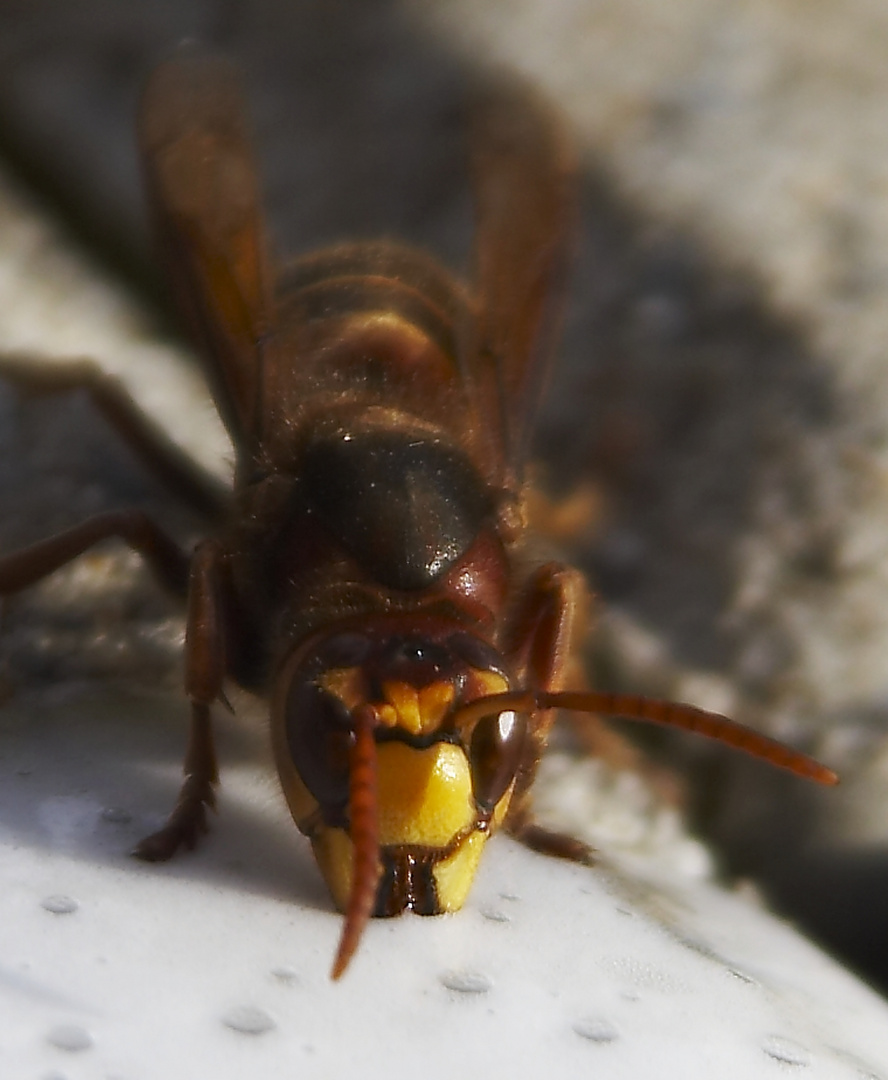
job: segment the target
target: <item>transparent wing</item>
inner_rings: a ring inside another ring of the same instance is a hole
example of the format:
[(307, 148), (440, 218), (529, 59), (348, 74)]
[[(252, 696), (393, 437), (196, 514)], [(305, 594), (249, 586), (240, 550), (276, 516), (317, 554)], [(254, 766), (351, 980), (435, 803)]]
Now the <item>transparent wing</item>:
[(151, 76), (143, 95), (139, 128), (141, 156), (154, 224), (176, 300), (201, 351), (219, 410), (237, 445), (258, 437), (262, 349), (271, 325), (271, 291), (257, 175), (249, 142), (238, 77), (232, 65), (220, 58), (185, 51), (160, 65)]
[(499, 417), (505, 469), (520, 476), (531, 422), (549, 370), (562, 304), (564, 279), (570, 253), (575, 195), (575, 161), (570, 140), (557, 114), (530, 86), (510, 81), (481, 101), (472, 118), (472, 162), (476, 207), (475, 276), (479, 307), (476, 378)]

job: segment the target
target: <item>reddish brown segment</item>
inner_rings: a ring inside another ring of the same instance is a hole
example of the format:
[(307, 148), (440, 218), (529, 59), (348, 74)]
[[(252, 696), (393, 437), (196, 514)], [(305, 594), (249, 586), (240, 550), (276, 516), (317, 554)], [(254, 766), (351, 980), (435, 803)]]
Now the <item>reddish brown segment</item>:
[(483, 716), (508, 710), (530, 713), (543, 709), (562, 709), (645, 721), (678, 728), (710, 737), (814, 782), (829, 785), (838, 784), (838, 776), (819, 762), (725, 716), (688, 705), (635, 695), (604, 692), (569, 692), (515, 691), (481, 698), (460, 709), (457, 715), (457, 722), (463, 725)]
[(339, 979), (349, 964), (372, 913), (380, 874), (377, 805), (376, 754), (374, 735), (377, 719), (375, 710), (369, 705), (355, 710), (353, 714), (355, 740), (350, 750), (349, 812), (350, 818), (350, 835), (353, 846), (353, 872), (352, 885), (339, 944), (331, 975), (332, 980)]

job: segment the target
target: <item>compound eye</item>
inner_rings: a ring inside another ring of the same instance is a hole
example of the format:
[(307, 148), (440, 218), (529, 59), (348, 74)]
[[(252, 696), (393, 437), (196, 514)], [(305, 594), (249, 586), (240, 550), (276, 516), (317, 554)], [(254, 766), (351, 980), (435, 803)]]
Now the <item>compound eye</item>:
[(469, 750), (469, 757), (474, 800), (482, 812), (491, 813), (507, 791), (517, 772), (523, 756), (527, 726), (525, 717), (512, 711), (506, 711), (483, 717), (476, 724), (472, 733)]
[(331, 824), (345, 815), (349, 796), (349, 751), (354, 739), (348, 710), (340, 700), (310, 681), (300, 681), (288, 694), (286, 718), (286, 736), (291, 757), (301, 779), (320, 807), (325, 819)]

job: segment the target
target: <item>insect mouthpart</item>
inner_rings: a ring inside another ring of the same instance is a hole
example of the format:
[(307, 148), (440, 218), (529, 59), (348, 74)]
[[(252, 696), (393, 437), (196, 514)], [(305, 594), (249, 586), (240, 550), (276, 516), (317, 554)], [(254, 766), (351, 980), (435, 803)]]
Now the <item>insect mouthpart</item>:
[(280, 707), (274, 714), (278, 766), (291, 812), (300, 829), (310, 837), (318, 864), (339, 907), (347, 913), (338, 969), (344, 950), (350, 953), (369, 915), (390, 916), (408, 910), (427, 915), (460, 909), (471, 885), (486, 838), (504, 819), (525, 746), (527, 718), (510, 707), (484, 711), (484, 699), (499, 702), (510, 687), (499, 655), (484, 641), (448, 625), (443, 631), (336, 633), (299, 654), (282, 669)]

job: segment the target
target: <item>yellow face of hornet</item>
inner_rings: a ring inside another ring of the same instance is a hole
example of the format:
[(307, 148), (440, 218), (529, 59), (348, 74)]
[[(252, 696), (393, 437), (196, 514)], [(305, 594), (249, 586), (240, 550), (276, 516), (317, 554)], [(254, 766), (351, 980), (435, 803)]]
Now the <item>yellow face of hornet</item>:
[(525, 742), (523, 720), (510, 711), (482, 718), (460, 730), (459, 706), (509, 689), (498, 655), (483, 642), (463, 632), (449, 632), (438, 641), (410, 633), (376, 640), (370, 635), (344, 632), (322, 642), (309, 656), (302, 652), (283, 672), (284, 692), (274, 711), (275, 752), (283, 787), (294, 819), (311, 840), (316, 858), (337, 905), (345, 909), (352, 887), (353, 848), (349, 830), (348, 775), (349, 716), (357, 706), (371, 704), (377, 716), (376, 743), (377, 820), (381, 869), (374, 914), (384, 916), (410, 909), (424, 915), (456, 910), (464, 904), (486, 839), (505, 817)]

